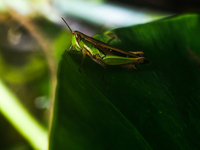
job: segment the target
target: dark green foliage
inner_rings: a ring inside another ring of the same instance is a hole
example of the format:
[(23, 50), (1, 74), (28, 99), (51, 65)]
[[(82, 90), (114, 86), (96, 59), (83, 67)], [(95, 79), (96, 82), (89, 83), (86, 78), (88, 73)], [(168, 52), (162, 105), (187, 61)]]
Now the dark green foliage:
[[(108, 86), (101, 80), (103, 68), (94, 62), (88, 57), (81, 68), (82, 72), (77, 71), (82, 59), (81, 53), (71, 52), (65, 52), (59, 66), (57, 88), (54, 117), (50, 142), (50, 150), (63, 149), (78, 150), (76, 149), (93, 150), (118, 149), (122, 150), (127, 149), (153, 149), (158, 150), (181, 149), (185, 150), (192, 149), (200, 149), (200, 116), (200, 98), (199, 94), (200, 84), (199, 85), (200, 77), (200, 50), (200, 46), (199, 42), (200, 36), (200, 16), (196, 14), (178, 16), (146, 24), (112, 30), (118, 37), (120, 41), (111, 42), (111, 44), (125, 51), (144, 51), (144, 57), (152, 63), (148, 65), (137, 65), (138, 71), (128, 70), (119, 66), (108, 66), (104, 79), (108, 82)], [(105, 41), (108, 39), (104, 34), (93, 36), (96, 38)]]

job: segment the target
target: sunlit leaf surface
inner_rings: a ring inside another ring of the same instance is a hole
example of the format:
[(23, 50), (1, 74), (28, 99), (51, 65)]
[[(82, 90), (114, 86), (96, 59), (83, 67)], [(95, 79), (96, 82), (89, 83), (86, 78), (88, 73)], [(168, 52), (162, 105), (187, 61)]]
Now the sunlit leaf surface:
[[(103, 68), (87, 57), (81, 69), (82, 73), (77, 71), (82, 59), (82, 54), (75, 52), (65, 52), (59, 65), (58, 80), (54, 116), (52, 130), (50, 140), (50, 149), (54, 150), (63, 148), (73, 150), (82, 149), (86, 150), (125, 149), (154, 149), (158, 150), (181, 149), (185, 150), (192, 149), (200, 149), (200, 116), (200, 97), (199, 93), (200, 85), (200, 57), (200, 46), (199, 42), (200, 36), (200, 16), (196, 14), (190, 14), (169, 18), (146, 24), (123, 28), (115, 29), (109, 32), (115, 33), (120, 40), (111, 42), (111, 44), (125, 51), (143, 51), (146, 58), (152, 63), (148, 65), (137, 65), (138, 71), (128, 70), (119, 66), (108, 66), (104, 79), (108, 82), (107, 86), (101, 79), (103, 72)], [(96, 35), (95, 38), (105, 41), (109, 38), (103, 34), (101, 35)]]

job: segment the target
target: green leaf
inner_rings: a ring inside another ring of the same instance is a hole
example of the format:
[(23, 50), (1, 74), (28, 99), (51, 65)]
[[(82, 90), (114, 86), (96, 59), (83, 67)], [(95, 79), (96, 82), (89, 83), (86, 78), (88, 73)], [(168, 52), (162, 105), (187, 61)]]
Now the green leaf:
[[(200, 35), (200, 16), (196, 14), (187, 14), (157, 21), (146, 24), (116, 29), (106, 32), (115, 33), (119, 39), (109, 43), (125, 51), (144, 51), (144, 57), (152, 63), (148, 65), (137, 65), (138, 70), (134, 71), (125, 69), (118, 66), (108, 66), (105, 75), (105, 80), (109, 83), (106, 85), (101, 79), (104, 69), (89, 58), (85, 60), (80, 73), (78, 68), (82, 60), (82, 54), (70, 51), (64, 54), (59, 66), (58, 77), (58, 81), (52, 128), (50, 140), (50, 150), (61, 149), (79, 150), (132, 149), (154, 149), (159, 150), (180, 149), (184, 150), (193, 149), (200, 149), (200, 116), (200, 97), (199, 93), (200, 85), (200, 72), (199, 68), (200, 62), (200, 47), (199, 43)], [(104, 34), (93, 36), (105, 42), (109, 38)]]

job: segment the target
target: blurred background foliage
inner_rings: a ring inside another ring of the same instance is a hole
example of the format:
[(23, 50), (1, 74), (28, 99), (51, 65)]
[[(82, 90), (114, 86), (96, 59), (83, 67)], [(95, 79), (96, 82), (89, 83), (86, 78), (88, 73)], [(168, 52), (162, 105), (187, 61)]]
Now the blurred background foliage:
[[(36, 127), (44, 129), (39, 131), (44, 131), (44, 134), (48, 135), (48, 131), (51, 112), (56, 84), (57, 65), (64, 50), (69, 48), (71, 40), (70, 33), (61, 19), (61, 16), (65, 18), (73, 30), (78, 30), (90, 36), (96, 33), (100, 33), (109, 29), (118, 27), (144, 23), (178, 13), (193, 11), (198, 11), (200, 3), (196, 0), (190, 1), (186, 1), (158, 0), (117, 0), (119, 1), (107, 0), (104, 1), (98, 0), (18, 0), (12, 1), (0, 0), (0, 87), (0, 120), (0, 149), (5, 150), (19, 150), (40, 149), (46, 147), (47, 142), (43, 142), (45, 145), (38, 144), (34, 145), (30, 137), (26, 136), (23, 131), (24, 127), (20, 127), (14, 119), (19, 112), (15, 110), (21, 109), (20, 104), (26, 109), (24, 113), (29, 114), (37, 124)], [(31, 119), (26, 120), (21, 116), (21, 122), (25, 127)], [(11, 102), (4, 94), (11, 95)], [(15, 106), (11, 104), (15, 101), (20, 102)], [(7, 106), (4, 102), (9, 102)], [(29, 127), (30, 131), (34, 129)], [(46, 136), (44, 140), (48, 141)], [(9, 115), (7, 112), (11, 112)]]

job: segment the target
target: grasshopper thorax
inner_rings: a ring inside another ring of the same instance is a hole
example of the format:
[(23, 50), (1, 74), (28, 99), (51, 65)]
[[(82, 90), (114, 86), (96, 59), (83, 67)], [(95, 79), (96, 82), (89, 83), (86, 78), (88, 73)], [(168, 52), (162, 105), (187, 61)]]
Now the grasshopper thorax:
[(75, 49), (75, 50), (79, 51), (83, 50), (84, 44), (85, 43), (81, 40), (86, 38), (85, 37), (87, 36), (82, 33), (78, 31), (72, 31), (72, 30), (65, 20), (62, 18), (62, 19), (65, 23), (72, 34), (72, 45), (68, 51), (70, 51), (73, 46)]

